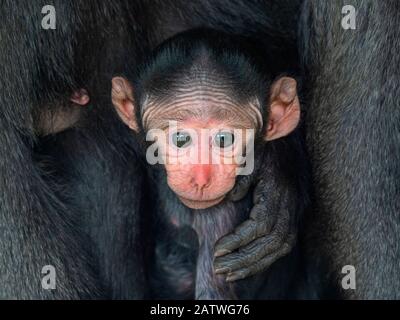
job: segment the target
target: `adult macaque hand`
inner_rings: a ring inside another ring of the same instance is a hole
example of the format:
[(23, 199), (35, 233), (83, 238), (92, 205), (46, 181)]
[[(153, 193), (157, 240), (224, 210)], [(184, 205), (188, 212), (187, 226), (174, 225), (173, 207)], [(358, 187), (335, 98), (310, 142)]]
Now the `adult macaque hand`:
[[(231, 282), (248, 277), (266, 270), (276, 261), (289, 253), (294, 246), (297, 238), (298, 210), (291, 196), (293, 192), (282, 177), (278, 177), (280, 170), (274, 168), (274, 164), (270, 162), (256, 175), (262, 178), (258, 180), (253, 197), (254, 205), (248, 220), (235, 229), (233, 233), (222, 238), (216, 243), (214, 267), (217, 274), (227, 274), (227, 281)], [(242, 177), (238, 186), (232, 191), (231, 200), (240, 200), (246, 190), (248, 191), (253, 181), (250, 177)]]

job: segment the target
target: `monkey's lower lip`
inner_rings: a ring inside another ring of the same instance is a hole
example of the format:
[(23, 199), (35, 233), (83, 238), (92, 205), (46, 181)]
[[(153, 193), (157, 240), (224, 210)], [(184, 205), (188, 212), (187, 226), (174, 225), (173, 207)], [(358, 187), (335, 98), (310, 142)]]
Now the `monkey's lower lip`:
[(206, 209), (214, 206), (220, 203), (225, 197), (226, 196), (222, 196), (222, 197), (212, 200), (206, 200), (208, 201), (200, 200), (192, 200), (181, 197), (179, 197), (180, 201), (186, 206), (192, 209)]

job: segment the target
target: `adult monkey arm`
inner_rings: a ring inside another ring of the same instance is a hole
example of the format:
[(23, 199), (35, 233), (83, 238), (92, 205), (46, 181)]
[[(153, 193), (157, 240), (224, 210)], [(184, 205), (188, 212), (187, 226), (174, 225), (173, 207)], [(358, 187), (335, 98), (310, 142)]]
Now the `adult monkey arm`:
[[(72, 126), (81, 118), (67, 108), (71, 98), (74, 103), (83, 104), (88, 101), (72, 94), (81, 88), (87, 88), (96, 104), (86, 112), (88, 123), (93, 125), (80, 128), (81, 135), (71, 136), (67, 149), (71, 158), (85, 159), (76, 152), (91, 152), (87, 149), (76, 150), (75, 145), (83, 145), (82, 136), (95, 142), (92, 147), (103, 154), (101, 174), (113, 164), (105, 162), (103, 143), (112, 130), (107, 130), (107, 135), (100, 135), (99, 131), (90, 129), (111, 120), (109, 114), (112, 110), (97, 101), (100, 92), (107, 92), (100, 88), (106, 75), (122, 67), (113, 61), (124, 61), (120, 56), (125, 56), (120, 44), (128, 45), (130, 41), (142, 43), (140, 24), (132, 14), (143, 2), (123, 0), (117, 2), (95, 1), (54, 1), (57, 15), (57, 29), (44, 31), (41, 27), (43, 0), (14, 2), (6, 0), (1, 2), (0, 14), (3, 18), (0, 28), (0, 109), (2, 113), (0, 120), (0, 190), (0, 299), (66, 299), (93, 298), (110, 296), (110, 290), (104, 291), (104, 284), (94, 272), (93, 251), (83, 249), (92, 242), (88, 241), (79, 227), (82, 219), (55, 191), (63, 186), (50, 184), (44, 177), (44, 170), (34, 162), (35, 150), (39, 145), (38, 134), (52, 134)], [(115, 248), (124, 246), (119, 237), (113, 237), (118, 244), (112, 248), (113, 241), (107, 241), (108, 246), (101, 247), (104, 262), (98, 266), (107, 276), (106, 282), (112, 281), (112, 297), (141, 297), (141, 285), (133, 283), (135, 279), (127, 286), (120, 286), (124, 272), (113, 272), (120, 267), (130, 268), (131, 263), (116, 264), (115, 255), (119, 254)], [(42, 268), (47, 265), (54, 265), (56, 273), (56, 290), (46, 290), (41, 286)], [(96, 236), (92, 238), (100, 247), (105, 237), (117, 228), (115, 223), (108, 231), (97, 227), (90, 219), (88, 227)], [(83, 169), (84, 179), (79, 177), (78, 186), (85, 186), (85, 179), (98, 175), (97, 167), (92, 167), (89, 172)], [(130, 55), (132, 59), (136, 59), (144, 43)], [(118, 210), (114, 207), (100, 212), (111, 215)], [(98, 207), (108, 205), (106, 196), (101, 198)], [(103, 54), (94, 56), (89, 52), (100, 49)], [(100, 220), (103, 215), (96, 215), (97, 210), (91, 210), (92, 215)], [(117, 152), (113, 152), (118, 163), (123, 158)], [(116, 15), (127, 23), (113, 22)], [(71, 161), (69, 165), (77, 170), (81, 168)], [(115, 187), (111, 184), (102, 186), (101, 190)], [(98, 197), (93, 193), (88, 193), (92, 201)], [(129, 288), (131, 284), (137, 288), (135, 292)], [(118, 186), (124, 181), (114, 181)], [(51, 122), (56, 119), (64, 120), (60, 122)], [(132, 249), (132, 256), (138, 252)], [(117, 282), (113, 280), (121, 274)], [(103, 145), (96, 149), (99, 142)], [(129, 237), (124, 233), (125, 240)]]
[[(341, 297), (360, 299), (400, 299), (400, 252), (399, 248), (400, 228), (400, 93), (399, 85), (400, 61), (400, 3), (396, 1), (364, 1), (306, 1), (303, 10), (303, 20), (301, 26), (302, 52), (309, 76), (309, 108), (306, 120), (308, 132), (307, 141), (312, 162), (315, 188), (316, 209), (306, 225), (306, 229), (309, 266), (322, 261), (317, 269), (321, 273), (316, 276), (322, 279), (321, 275), (329, 275), (329, 281), (321, 293), (323, 298), (327, 296), (327, 290), (332, 284)], [(342, 290), (341, 281), (344, 276), (341, 272), (344, 265), (353, 265), (356, 271), (356, 290)], [(356, 30), (346, 30), (342, 28), (342, 7), (351, 4), (356, 10)]]
[[(38, 109), (57, 96), (62, 96), (61, 92), (67, 92), (72, 81), (73, 65), (69, 63), (70, 52), (55, 44), (59, 36), (65, 47), (71, 48), (73, 39), (65, 40), (68, 33), (61, 26), (56, 33), (47, 33), (40, 28), (41, 8), (37, 2), (27, 1), (2, 1), (0, 9), (2, 20), (0, 28), (0, 109), (2, 114), (0, 118), (0, 186), (1, 190), (0, 207), (0, 299), (42, 299), (47, 298), (74, 299), (101, 296), (99, 287), (94, 280), (94, 276), (91, 272), (90, 261), (80, 248), (81, 234), (71, 226), (74, 222), (71, 214), (56, 196), (50, 186), (43, 180), (41, 171), (34, 163), (32, 146), (35, 142), (32, 119), (33, 109)], [(47, 265), (52, 265), (56, 272), (56, 290), (46, 290), (41, 286), (42, 268)], [(64, 4), (63, 8), (73, 17), (70, 6)], [(38, 27), (32, 27), (30, 18), (36, 20)], [(64, 71), (61, 76), (54, 64)], [(75, 257), (67, 262), (66, 257)], [(47, 55), (52, 56), (51, 60), (47, 59)]]

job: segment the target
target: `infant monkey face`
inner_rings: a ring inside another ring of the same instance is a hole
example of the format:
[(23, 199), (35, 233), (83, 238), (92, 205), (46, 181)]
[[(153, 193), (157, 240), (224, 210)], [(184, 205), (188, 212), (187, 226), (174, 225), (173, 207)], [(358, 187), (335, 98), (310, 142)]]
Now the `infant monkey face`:
[(168, 185), (185, 205), (193, 209), (203, 209), (211, 207), (223, 201), (227, 193), (234, 187), (237, 175), (241, 167), (247, 162), (252, 161), (246, 155), (246, 150), (252, 145), (253, 129), (236, 129), (224, 126), (222, 122), (214, 121), (186, 120), (165, 130), (165, 139), (160, 143), (161, 139), (157, 139), (159, 143), (159, 147), (167, 174)]
[[(269, 93), (270, 98), (267, 104), (261, 101), (261, 95), (250, 96), (245, 99), (236, 99), (234, 94), (224, 87), (214, 85), (210, 87), (210, 83), (193, 84), (193, 88), (179, 90), (173, 94), (169, 90), (167, 96), (162, 96), (158, 93), (141, 95), (140, 104), (136, 104), (131, 83), (122, 77), (113, 78), (112, 101), (121, 119), (137, 134), (145, 133), (148, 141), (156, 141), (147, 149), (146, 158), (149, 164), (162, 163), (165, 167), (169, 186), (185, 205), (193, 209), (204, 209), (214, 206), (223, 201), (227, 194), (234, 187), (237, 174), (251, 174), (253, 166), (254, 132), (259, 131), (265, 142), (281, 138), (292, 132), (298, 126), (300, 115), (300, 107), (296, 87), (296, 82), (293, 78), (282, 77), (274, 81), (271, 87), (266, 89)], [(169, 122), (176, 121), (175, 129)], [(267, 107), (267, 113), (261, 111)], [(263, 120), (263, 113), (267, 117)]]

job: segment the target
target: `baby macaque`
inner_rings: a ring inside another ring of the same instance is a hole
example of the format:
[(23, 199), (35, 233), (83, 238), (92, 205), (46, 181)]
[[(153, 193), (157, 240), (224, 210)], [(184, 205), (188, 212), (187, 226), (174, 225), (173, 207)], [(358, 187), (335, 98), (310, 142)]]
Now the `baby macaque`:
[[(148, 140), (146, 156), (150, 166), (155, 213), (151, 234), (156, 240), (149, 270), (154, 298), (185, 299), (222, 299), (255, 298), (267, 274), (263, 274), (262, 281), (256, 277), (238, 282), (233, 281), (264, 271), (274, 262), (290, 252), (295, 243), (298, 219), (304, 208), (300, 169), (305, 161), (301, 141), (296, 134), (291, 135), (300, 121), (300, 107), (296, 80), (288, 76), (279, 76), (270, 57), (256, 48), (250, 40), (205, 29), (200, 29), (180, 34), (166, 41), (152, 55), (136, 77), (115, 77), (112, 82), (112, 101), (121, 119), (144, 140)], [(215, 252), (215, 245), (220, 238), (233, 232), (228, 238), (222, 239)], [(282, 281), (279, 286), (286, 287)]]

